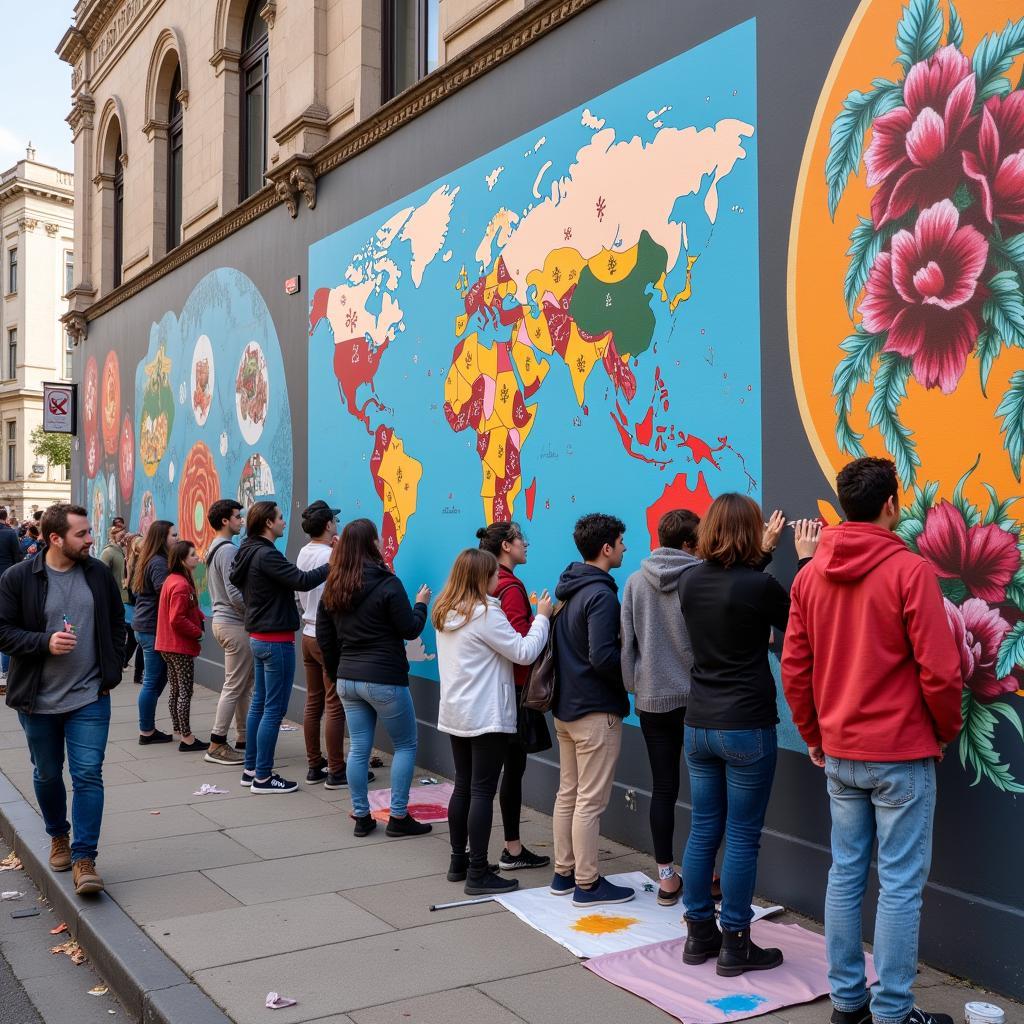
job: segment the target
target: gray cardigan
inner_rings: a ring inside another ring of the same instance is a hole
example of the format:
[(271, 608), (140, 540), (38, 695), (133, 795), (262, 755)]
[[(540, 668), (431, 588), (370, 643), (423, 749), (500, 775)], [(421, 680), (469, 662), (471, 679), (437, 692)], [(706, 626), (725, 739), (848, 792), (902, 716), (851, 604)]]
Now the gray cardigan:
[(694, 662), (690, 640), (681, 611), (678, 590), (681, 576), (702, 561), (681, 550), (660, 547), (655, 550), (627, 580), (622, 598), (621, 627), (623, 680), (627, 691), (635, 695), (635, 706), (638, 711), (664, 713), (686, 705), (690, 687), (690, 671)]

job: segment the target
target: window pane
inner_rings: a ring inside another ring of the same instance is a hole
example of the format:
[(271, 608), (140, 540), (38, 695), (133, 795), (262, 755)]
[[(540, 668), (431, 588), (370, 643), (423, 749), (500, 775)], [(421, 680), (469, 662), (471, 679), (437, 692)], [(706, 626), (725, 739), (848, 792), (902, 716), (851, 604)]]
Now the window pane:
[(256, 85), (246, 92), (246, 114), (245, 191), (246, 195), (251, 195), (263, 187), (264, 165), (264, 135), (265, 131), (264, 112), (264, 87), (261, 72)]
[(394, 94), (396, 95), (416, 82), (418, 75), (417, 30), (417, 10), (420, 0), (393, 0), (393, 28), (392, 55), (394, 74)]
[(428, 73), (432, 71), (438, 66), (440, 57), (439, 38), (439, 0), (427, 0), (427, 22), (425, 34), (426, 46), (426, 69)]
[(13, 293), (17, 291), (18, 287), (18, 252), (17, 248), (11, 248), (9, 252), (8, 292)]
[[(8, 333), (8, 378), (15, 378), (17, 374), (17, 329), (11, 329)], [(8, 425), (13, 428), (13, 423)]]
[(16, 447), (13, 445), (8, 445), (7, 458), (7, 479), (12, 481), (15, 479), (16, 457)]
[(74, 286), (74, 274), (73, 251), (65, 251), (65, 281), (64, 294), (70, 293)]
[(16, 421), (8, 421), (8, 440), (12, 441), (16, 440)]
[(170, 183), (168, 202), (168, 248), (174, 248), (181, 242), (182, 203), (182, 175), (183, 153), (182, 138), (180, 133), (171, 138), (170, 165), (169, 169)]

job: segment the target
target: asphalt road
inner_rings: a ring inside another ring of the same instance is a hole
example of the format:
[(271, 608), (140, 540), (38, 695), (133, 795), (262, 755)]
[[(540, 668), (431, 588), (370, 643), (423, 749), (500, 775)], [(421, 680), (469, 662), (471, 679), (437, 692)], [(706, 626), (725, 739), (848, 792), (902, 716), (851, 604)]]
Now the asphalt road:
[[(88, 991), (106, 984), (88, 962), (76, 966), (66, 955), (50, 953), (52, 947), (71, 938), (68, 934), (52, 935), (50, 930), (60, 924), (24, 871), (0, 871), (0, 890), (22, 892), (20, 899), (0, 901), (0, 1024), (103, 1024), (107, 1022), (129, 1024), (133, 1020), (111, 994), (91, 995)], [(39, 908), (39, 915), (13, 919), (12, 913), (28, 908)], [(0, 859), (11, 852), (0, 842)]]

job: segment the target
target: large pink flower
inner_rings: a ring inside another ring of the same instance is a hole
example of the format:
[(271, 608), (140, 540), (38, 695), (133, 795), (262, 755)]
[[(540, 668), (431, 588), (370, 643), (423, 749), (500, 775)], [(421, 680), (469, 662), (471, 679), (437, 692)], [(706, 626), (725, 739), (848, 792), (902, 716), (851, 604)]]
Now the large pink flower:
[(999, 648), (1010, 628), (1009, 623), (983, 600), (971, 598), (958, 607), (946, 598), (945, 603), (946, 614), (960, 657), (963, 682), (978, 700), (987, 703), (997, 700), (1002, 695), (1017, 691), (1017, 682), (1011, 674), (1001, 679), (997, 678), (996, 664)]
[(938, 387), (947, 395), (955, 389), (978, 337), (978, 280), (987, 260), (988, 242), (974, 226), (960, 226), (957, 208), (948, 198), (921, 212), (912, 232), (903, 229), (893, 236), (891, 252), (879, 253), (866, 281), (866, 293), (859, 307), (865, 329), (874, 333), (889, 332), (884, 351), (896, 352), (912, 359), (914, 377), (927, 388)]
[(976, 182), (980, 190), (983, 211), (988, 224), (998, 219), (1004, 228), (1010, 227), (1015, 232), (1024, 230), (1024, 91), (1015, 91), (1004, 97), (992, 97), (985, 105), (975, 150), (963, 153), (963, 165), (965, 173)]
[(939, 577), (961, 580), (971, 594), (987, 602), (998, 603), (1005, 600), (1006, 588), (1020, 565), (1020, 556), (1015, 535), (1002, 529), (996, 523), (968, 527), (958, 509), (944, 500), (927, 512), (924, 530), (917, 539), (918, 552), (931, 563)]
[(921, 208), (952, 195), (963, 177), (962, 151), (973, 145), (979, 119), (971, 113), (976, 91), (975, 78), (967, 58), (954, 47), (946, 45), (925, 61), (914, 64), (904, 83), (904, 104), (874, 121), (872, 141), (865, 155), (868, 186), (880, 186), (872, 200), (872, 218), (877, 227), (902, 216), (915, 206)]

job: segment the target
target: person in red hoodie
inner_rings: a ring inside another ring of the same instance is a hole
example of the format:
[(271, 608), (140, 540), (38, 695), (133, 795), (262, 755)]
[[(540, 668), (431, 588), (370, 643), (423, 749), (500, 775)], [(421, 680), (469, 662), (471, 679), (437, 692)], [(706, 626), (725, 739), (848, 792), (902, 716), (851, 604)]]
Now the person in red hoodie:
[(204, 630), (204, 615), (199, 607), (193, 572), (198, 562), (195, 546), (188, 540), (179, 540), (172, 545), (168, 557), (168, 575), (159, 597), (155, 647), (167, 665), (169, 685), (169, 706), (173, 731), (181, 737), (178, 750), (182, 752), (206, 751), (208, 743), (192, 735), (190, 724), (190, 707), (194, 686), (194, 659), (200, 652), (200, 643)]
[[(834, 1024), (953, 1024), (949, 1015), (928, 1013), (914, 1006), (912, 987), (916, 976), (922, 891), (929, 871), (936, 792), (935, 765), (961, 728), (961, 670), (936, 575), (926, 560), (910, 551), (893, 531), (899, 518), (896, 466), (887, 459), (859, 458), (838, 474), (837, 493), (848, 522), (824, 529), (815, 558), (795, 579), (782, 661), (783, 689), (812, 761), (825, 772), (832, 816), (832, 867), (829, 874), (825, 921)], [(880, 888), (872, 953), (879, 980), (868, 997), (862, 943), (862, 905), (875, 840)]]
[[(521, 706), (522, 689), (529, 677), (531, 665), (513, 665), (519, 721), (519, 733), (511, 738), (506, 748), (499, 797), (505, 840), (505, 845), (499, 860), (499, 867), (505, 871), (547, 867), (550, 863), (550, 857), (535, 854), (522, 844), (520, 836), (520, 822), (522, 803), (522, 780), (526, 769), (528, 753), (549, 749), (552, 744), (544, 717)], [(514, 522), (497, 522), (478, 530), (476, 535), (481, 549), (488, 551), (499, 560), (498, 585), (495, 593), (509, 622), (520, 635), (525, 636), (529, 633), (534, 616), (527, 589), (515, 573), (516, 567), (526, 564), (528, 543), (520, 526)]]

